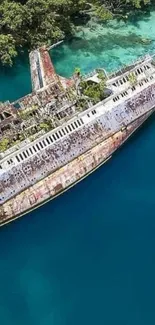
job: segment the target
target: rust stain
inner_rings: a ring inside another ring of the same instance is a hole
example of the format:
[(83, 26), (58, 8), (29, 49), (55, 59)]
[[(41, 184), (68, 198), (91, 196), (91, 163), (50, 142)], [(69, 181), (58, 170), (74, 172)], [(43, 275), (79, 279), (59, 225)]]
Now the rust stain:
[(96, 168), (108, 158), (114, 151), (118, 149), (123, 142), (135, 131), (135, 129), (141, 125), (147, 117), (146, 116), (134, 122), (129, 127), (117, 132), (116, 134), (101, 142), (94, 147), (90, 150), (83, 154), (57, 170), (42, 180), (33, 185), (5, 203), (0, 208), (0, 223), (4, 223), (4, 222), (26, 212), (27, 211), (34, 208), (38, 205), (60, 193), (69, 186), (71, 186)]

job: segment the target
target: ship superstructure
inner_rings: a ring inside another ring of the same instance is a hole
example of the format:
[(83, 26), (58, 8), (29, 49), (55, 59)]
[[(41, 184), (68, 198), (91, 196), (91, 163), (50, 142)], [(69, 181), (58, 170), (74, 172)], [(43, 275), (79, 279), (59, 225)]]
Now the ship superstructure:
[[(42, 48), (34, 51), (30, 54), (31, 70), (33, 93), (11, 104), (8, 102), (0, 105), (0, 125), (1, 143), (5, 145), (8, 137), (13, 139), (5, 151), (1, 147), (0, 158), (0, 200), (1, 208), (0, 212), (2, 220), (15, 217), (23, 213), (60, 192), (80, 179), (80, 171), (82, 171), (82, 177), (108, 158), (153, 111), (155, 106), (155, 65), (154, 58), (149, 56), (113, 74), (108, 76), (104, 70), (100, 69), (82, 78), (89, 83), (100, 84), (101, 80), (101, 72), (105, 74), (106, 86), (106, 98), (94, 105), (92, 99), (80, 95), (79, 76), (68, 80), (57, 75), (55, 71), (46, 48)], [(47, 188), (44, 193), (40, 192), (40, 201), (34, 198), (37, 185), (41, 181), (47, 184), (48, 177), (52, 177), (51, 182), (52, 189), (47, 194)], [(28, 201), (23, 207), (20, 201), (20, 193), (26, 193)], [(13, 210), (13, 206), (18, 199), (21, 205), (19, 211)], [(93, 159), (89, 171), (84, 163), (87, 161)], [(92, 153), (102, 148), (101, 158)], [(80, 96), (84, 105), (80, 105)], [(22, 139), (23, 133), (28, 135)], [(57, 176), (60, 170), (59, 178)]]

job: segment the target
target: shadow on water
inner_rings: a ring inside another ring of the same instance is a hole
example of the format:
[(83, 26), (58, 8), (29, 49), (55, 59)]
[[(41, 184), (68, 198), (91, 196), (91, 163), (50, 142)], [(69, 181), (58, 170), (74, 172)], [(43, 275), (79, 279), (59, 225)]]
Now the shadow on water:
[(30, 68), (29, 63), (28, 53), (24, 53), (26, 54), (22, 55), (15, 59), (15, 63), (14, 63), (13, 67), (8, 67), (0, 66), (0, 86), (1, 84), (0, 91), (0, 100), (3, 101), (9, 100), (12, 101), (21, 97), (22, 97), (31, 92), (32, 89), (31, 86)]
[(67, 45), (70, 50), (71, 51), (75, 51), (75, 52), (79, 50), (86, 51), (92, 54), (100, 55), (104, 50), (108, 51), (112, 50), (117, 46), (126, 49), (136, 47), (140, 47), (138, 46), (142, 45), (147, 48), (147, 46), (151, 44), (155, 39), (153, 40), (149, 39), (145, 39), (141, 36), (140, 36), (135, 33), (131, 33), (127, 35), (118, 35), (117, 33), (111, 32), (107, 32), (106, 35), (98, 35), (88, 40), (89, 39), (79, 38), (81, 37), (76, 37), (71, 41), (67, 43)]

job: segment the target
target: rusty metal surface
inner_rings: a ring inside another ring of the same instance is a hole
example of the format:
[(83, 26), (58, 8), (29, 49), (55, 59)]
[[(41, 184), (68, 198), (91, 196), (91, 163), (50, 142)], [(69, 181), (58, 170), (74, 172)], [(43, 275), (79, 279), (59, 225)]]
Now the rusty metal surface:
[(78, 181), (96, 168), (101, 164), (116, 150), (117, 150), (124, 141), (146, 120), (151, 113), (149, 112), (144, 116), (140, 118), (136, 121), (132, 123), (126, 128), (119, 131), (104, 141), (98, 144), (90, 150), (80, 156), (67, 164), (53, 173), (43, 179), (5, 203), (0, 207), (0, 223), (2, 224), (19, 216), (29, 211), (42, 204), (49, 199), (53, 198)]
[[(133, 98), (124, 102), (124, 103), (117, 106), (111, 111), (105, 111), (101, 116), (96, 118), (93, 114), (93, 119), (91, 122), (84, 125), (80, 128), (69, 134), (65, 137), (59, 138), (56, 142), (41, 150), (16, 166), (12, 167), (2, 174), (0, 174), (0, 203), (3, 204), (4, 202), (35, 183), (42, 179), (69, 162), (79, 156), (121, 129), (124, 125), (128, 125), (155, 106), (155, 85), (149, 87), (144, 91), (143, 91)], [(63, 124), (62, 128), (66, 126)]]
[(44, 46), (38, 49), (31, 52), (29, 56), (30, 60), (31, 79), (33, 91), (37, 91), (44, 87), (46, 87), (51, 84), (60, 82), (62, 85), (64, 89), (73, 85), (73, 80), (61, 77), (59, 77), (56, 73), (47, 48)]
[(53, 65), (49, 54), (46, 48), (47, 47), (41, 47), (39, 50), (41, 60), (42, 64), (43, 73), (45, 80), (45, 84), (48, 85), (53, 82), (57, 81), (58, 79), (58, 77), (56, 73)]

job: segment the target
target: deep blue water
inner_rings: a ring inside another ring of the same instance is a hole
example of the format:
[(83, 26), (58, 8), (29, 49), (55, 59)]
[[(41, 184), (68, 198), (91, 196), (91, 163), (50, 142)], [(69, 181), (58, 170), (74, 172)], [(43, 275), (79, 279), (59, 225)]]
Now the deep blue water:
[[(155, 119), (154, 115), (136, 135), (117, 152), (111, 160), (86, 179), (58, 198), (30, 214), (0, 229), (0, 325), (135, 325), (155, 325), (155, 202), (154, 198), (155, 188)], [(23, 66), (18, 65), (10, 72), (0, 74), (1, 91), (0, 95), (1, 99), (13, 99), (23, 95), (30, 89), (30, 78), (27, 64)], [(75, 65), (79, 52), (75, 51), (77, 39), (70, 47), (62, 46), (62, 53), (57, 49), (53, 55), (57, 70), (67, 74), (66, 67), (70, 69)], [(131, 57), (131, 43), (129, 48), (122, 44), (118, 45), (118, 38), (117, 44), (113, 41), (105, 54), (106, 65), (111, 69), (113, 65), (117, 66), (122, 62), (127, 62)], [(84, 68), (87, 59), (87, 71), (97, 62), (104, 63), (104, 52), (100, 57), (96, 52), (96, 62), (93, 48), (89, 47), (95, 39), (88, 41), (89, 53), (82, 52), (82, 44), (80, 61)], [(145, 30), (152, 34), (154, 12), (149, 19), (144, 21), (133, 27), (137, 34)], [(140, 53), (147, 52), (148, 47), (138, 47)], [(139, 55), (137, 48), (133, 47), (134, 55)], [(153, 42), (148, 49), (152, 51)], [(129, 32), (133, 28), (130, 23)], [(67, 53), (70, 53), (67, 60)]]
[(155, 325), (155, 311), (154, 307), (155, 299), (155, 205), (154, 201), (155, 181), (155, 158), (154, 151), (155, 121), (153, 117), (111, 160), (97, 171), (79, 184), (58, 198), (36, 211), (5, 227), (1, 228), (0, 239), (1, 252), (0, 267), (0, 324), (11, 325), (78, 325), (93, 324), (120, 325)]

